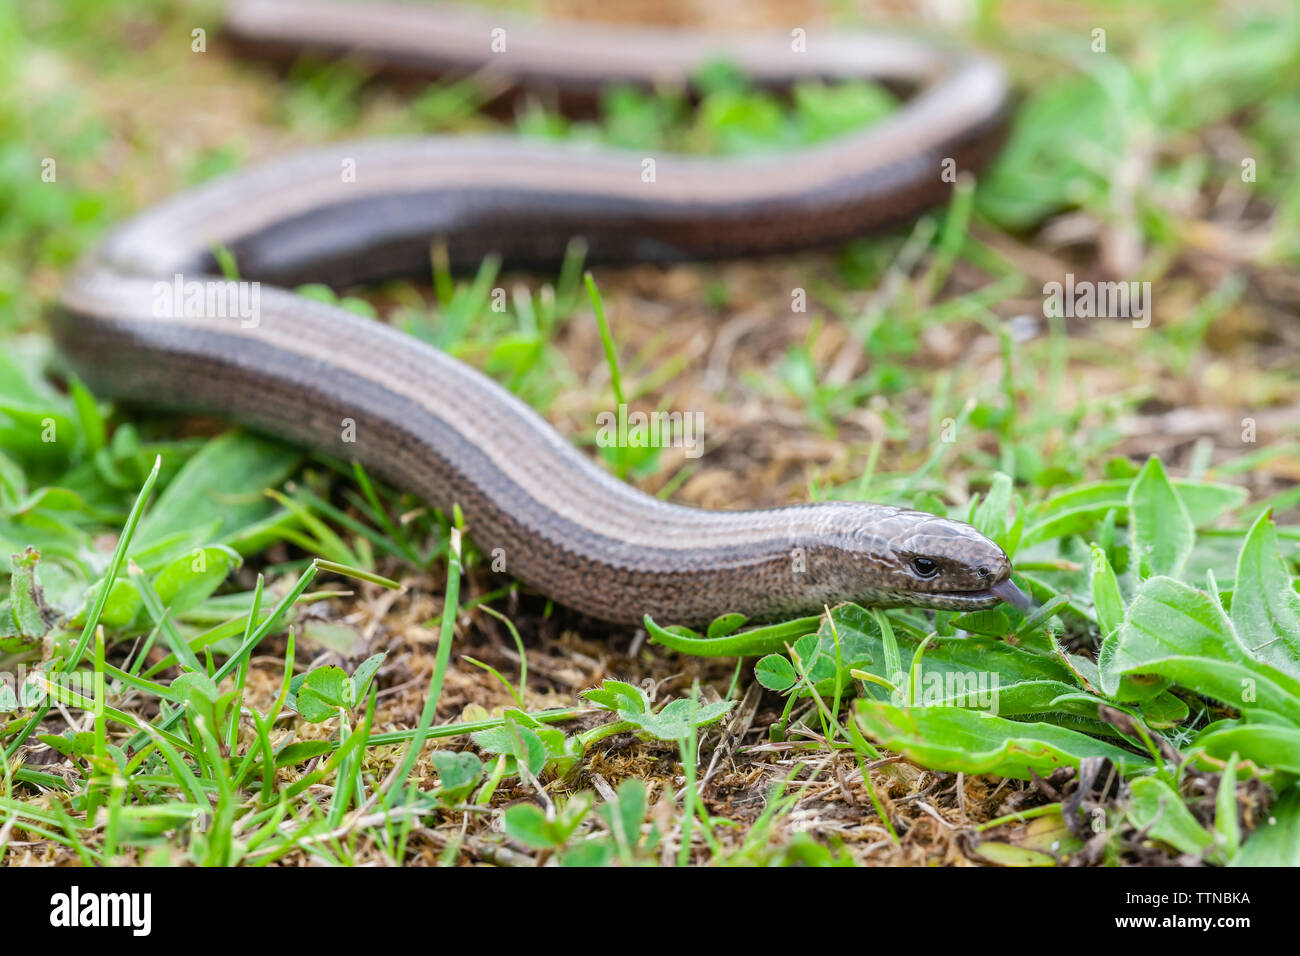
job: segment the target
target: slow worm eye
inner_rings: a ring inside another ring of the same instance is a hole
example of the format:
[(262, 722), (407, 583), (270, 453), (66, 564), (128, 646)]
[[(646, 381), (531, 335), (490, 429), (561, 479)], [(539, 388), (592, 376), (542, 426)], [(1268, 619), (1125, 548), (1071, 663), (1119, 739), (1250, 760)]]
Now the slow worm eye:
[(912, 563), (914, 569), (921, 577), (928, 578), (934, 576), (938, 570), (936, 563), (931, 559), (924, 557), (915, 557)]

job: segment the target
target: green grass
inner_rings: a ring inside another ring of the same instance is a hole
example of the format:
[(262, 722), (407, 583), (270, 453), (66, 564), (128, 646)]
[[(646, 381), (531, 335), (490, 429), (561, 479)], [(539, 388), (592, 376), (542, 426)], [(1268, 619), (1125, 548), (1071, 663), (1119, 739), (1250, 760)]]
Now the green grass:
[[(389, 284), (366, 299), (313, 286), (300, 291), (391, 322), (487, 372), (591, 446), (595, 411), (627, 402), (666, 409), (700, 399), (701, 359), (633, 315), (640, 304), (698, 313), (686, 330), (710, 332), (746, 308), (791, 328), (772, 349), (740, 354), (715, 406), (755, 404), (794, 437), (837, 452), (820, 469), (747, 486), (780, 499), (857, 499), (912, 506), (972, 522), (1006, 549), (1037, 609), (954, 613), (838, 607), (818, 617), (759, 628), (732, 614), (700, 633), (648, 620), (651, 647), (617, 657), (620, 676), (580, 691), (550, 677), (604, 635), (545, 636), (548, 608), (525, 614), (457, 524), (353, 467), (236, 431), (201, 437), (177, 421), (109, 407), (58, 374), (41, 315), (77, 254), (144, 200), (94, 172), (108, 150), (144, 199), (245, 164), (260, 133), (296, 143), (363, 134), (482, 130), (481, 91), (464, 81), (402, 95), (373, 85), (351, 65), (298, 64), (284, 81), (252, 66), (204, 65), (268, 98), (267, 114), (163, 163), (148, 136), (123, 141), (113, 106), (148, 75), (184, 84), (193, 14), (162, 0), (108, 10), (75, 1), (1, 13), (0, 203), (0, 557), (0, 740), (7, 754), (0, 803), (0, 856), (21, 836), (63, 861), (227, 865), (296, 862), (831, 865), (903, 860), (910, 778), (893, 754), (954, 779), (1086, 781), (1108, 759), (1118, 780), (1086, 792), (1086, 819), (1066, 819), (1063, 802), (1015, 782), (1035, 804), (1007, 817), (994, 801), (959, 819), (986, 862), (1038, 864), (1085, 852), (1084, 836), (1107, 834), (1091, 863), (1170, 862), (1181, 852), (1217, 864), (1300, 863), (1300, 599), (1296, 592), (1297, 507), (1295, 426), (1268, 442), (1184, 448), (1132, 429), (1180, 401), (1241, 419), (1296, 403), (1296, 370), (1267, 324), (1284, 321), (1298, 262), (1300, 91), (1296, 16), (1210, 9), (1151, 29), (1166, 7), (1097, 5), (1109, 52), (1092, 53), (1086, 32), (1059, 25), (998, 23), (995, 3), (980, 28), (1027, 86), (1006, 151), (980, 183), (902, 232), (740, 273), (698, 266), (691, 292), (649, 292), (611, 271), (585, 278), (578, 244), (549, 281), (504, 275), (491, 258), (470, 278), (449, 275), (444, 249), (431, 249), (429, 285)], [(575, 123), (530, 105), (515, 124), (522, 134), (724, 154), (793, 148), (880, 118), (893, 104), (870, 85), (803, 86), (788, 100), (754, 92), (722, 64), (701, 73), (697, 107), (679, 91), (610, 90), (599, 122)], [(1056, 268), (1093, 276), (1109, 256), (1154, 285), (1160, 316), (1149, 329), (1079, 328), (1039, 318), (1039, 335), (1019, 335), (1014, 317), (1042, 309), (1040, 245)], [(653, 448), (598, 448), (612, 470), (661, 494), (689, 494), (699, 468)], [(853, 794), (861, 822), (853, 834), (794, 825), (819, 811), (818, 790), (835, 782)], [(132, 56), (101, 38), (152, 22), (151, 42)], [(754, 813), (731, 812), (721, 795), (760, 789)], [(17, 675), (39, 674), (54, 696), (25, 699)], [(382, 641), (361, 649), (357, 616), (381, 626)], [(793, 285), (807, 290), (808, 314), (790, 313)], [(1059, 223), (1073, 223), (1077, 244), (1053, 245)], [(56, 158), (57, 181), (41, 183), (42, 158)], [(54, 766), (31, 760), (40, 744), (61, 756)], [(502, 619), (511, 641), (486, 639)], [(471, 702), (450, 709), (448, 687)]]

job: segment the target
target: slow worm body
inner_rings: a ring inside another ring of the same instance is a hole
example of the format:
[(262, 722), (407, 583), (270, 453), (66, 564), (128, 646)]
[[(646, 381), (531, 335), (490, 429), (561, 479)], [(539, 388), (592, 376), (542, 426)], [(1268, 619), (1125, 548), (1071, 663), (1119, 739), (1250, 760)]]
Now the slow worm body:
[[(582, 94), (609, 82), (681, 82), (704, 60), (726, 57), (765, 85), (780, 86), (802, 78), (870, 77), (914, 91), (905, 108), (868, 130), (802, 151), (743, 159), (656, 155), (653, 182), (639, 153), (497, 138), (439, 138), (339, 144), (300, 152), (212, 182), (151, 208), (115, 231), (80, 264), (64, 289), (54, 328), (62, 349), (87, 383), (100, 394), (149, 406), (217, 414), (364, 465), (447, 512), (458, 503), (476, 545), (504, 557), (508, 573), (564, 604), (604, 620), (631, 623), (648, 612), (658, 620), (698, 624), (730, 610), (765, 620), (845, 601), (969, 610), (1024, 600), (1002, 550), (968, 525), (927, 514), (865, 503), (822, 503), (759, 511), (708, 511), (662, 502), (619, 481), (574, 449), (531, 409), (480, 373), (396, 330), (278, 288), (315, 280), (336, 286), (427, 271), (429, 242), (444, 239), (456, 267), (471, 267), (492, 251), (514, 266), (554, 265), (572, 236), (583, 235), (595, 262), (668, 261), (768, 252), (836, 241), (905, 220), (946, 197), (945, 159), (958, 171), (981, 165), (999, 143), (1007, 92), (1003, 74), (993, 63), (901, 39), (841, 34), (810, 37), (798, 53), (787, 34), (743, 40), (602, 27), (508, 26), (459, 12), (264, 0), (236, 5), (226, 28), (248, 48), (355, 52), (418, 74), (482, 66), (496, 28), (505, 30), (505, 50), (493, 65), (513, 79)], [(244, 284), (221, 283), (212, 249), (234, 253)]]

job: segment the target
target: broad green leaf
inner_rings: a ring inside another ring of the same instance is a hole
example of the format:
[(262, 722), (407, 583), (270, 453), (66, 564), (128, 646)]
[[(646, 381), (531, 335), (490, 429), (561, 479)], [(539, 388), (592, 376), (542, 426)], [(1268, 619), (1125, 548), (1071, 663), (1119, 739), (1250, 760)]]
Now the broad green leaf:
[(1038, 87), (1014, 115), (1007, 145), (981, 182), (975, 198), (980, 213), (1000, 225), (1017, 231), (1034, 225), (1057, 211), (1076, 207), (1084, 196), (1105, 193), (1100, 171), (1083, 160), (1085, 156), (1100, 155), (1119, 155), (1123, 147), (1120, 130), (1114, 125), (1115, 107), (1101, 86), (1090, 77), (1070, 76)]
[(598, 811), (610, 830), (616, 844), (630, 851), (636, 849), (642, 840), (641, 827), (647, 811), (645, 785), (640, 780), (631, 777), (620, 784), (615, 799), (601, 806)]
[(707, 637), (711, 639), (728, 636), (741, 627), (748, 619), (744, 614), (736, 613), (731, 613), (720, 616), (710, 623), (707, 632)]
[(483, 777), (483, 764), (476, 755), (467, 752), (435, 751), (432, 755), (432, 762), (439, 778), (441, 799), (449, 803), (457, 803), (467, 797)]
[[(39, 645), (49, 629), (45, 621), (44, 604), (37, 576), (37, 567), (40, 560), (40, 552), (28, 546), (23, 552), (11, 555), (8, 610), (17, 641), (4, 641), (0, 649), (7, 652), (15, 652)], [(4, 629), (0, 629), (0, 634), (6, 633)]]
[(313, 723), (321, 722), (335, 716), (340, 708), (350, 708), (355, 701), (352, 682), (342, 668), (332, 665), (311, 670), (296, 690), (297, 711), (306, 720)]
[(230, 431), (212, 440), (190, 459), (169, 483), (140, 524), (132, 543), (132, 556), (147, 551), (162, 539), (171, 537), (178, 552), (210, 542), (210, 529), (215, 525), (222, 541), (267, 516), (276, 507), (262, 493), (264, 489), (276, 486), (286, 478), (301, 459), (301, 454), (281, 444), (239, 431)]
[(342, 657), (351, 657), (365, 649), (365, 641), (356, 628), (342, 621), (314, 620), (309, 618), (301, 623), (301, 636), (305, 642), (333, 652)]
[(993, 477), (989, 490), (973, 513), (971, 523), (986, 536), (992, 539), (1010, 554), (1015, 554), (1016, 542), (1009, 540), (1009, 533), (1014, 524), (1007, 516), (1011, 504), (1013, 487), (1010, 477), (999, 471)]
[(798, 661), (797, 672), (802, 672), (820, 692), (833, 693), (837, 667), (840, 681), (847, 685), (849, 671), (855, 669), (876, 674), (895, 684), (900, 684), (900, 675), (884, 673), (885, 646), (880, 620), (868, 610), (852, 604), (845, 604), (832, 609), (830, 618), (823, 618), (816, 633), (803, 636), (794, 642), (792, 650)]
[(1105, 638), (1116, 632), (1124, 620), (1124, 605), (1119, 589), (1118, 582), (1106, 556), (1105, 551), (1096, 545), (1091, 545), (1092, 561), (1092, 593), (1094, 608), (1101, 635)]
[[(1082, 693), (1071, 672), (1056, 659), (995, 640), (974, 637), (942, 640), (927, 647), (917, 684), (922, 703), (985, 710), (1004, 715), (1061, 712), (1095, 718), (1102, 700)], [(888, 655), (877, 616), (855, 605), (844, 605), (832, 611), (843, 667), (868, 672), (898, 687), (904, 686), (912, 669), (917, 643), (906, 635), (896, 640), (899, 657), (898, 669), (892, 673), (886, 662)], [(824, 623), (817, 636), (802, 641), (817, 641), (814, 652), (803, 656), (813, 664), (814, 676), (834, 674), (835, 651), (829, 623)], [(878, 696), (888, 691), (871, 687), (867, 692)]]
[(1300, 867), (1300, 786), (1293, 784), (1269, 809), (1265, 819), (1247, 838), (1243, 848), (1231, 861), (1231, 866), (1273, 866)]
[(172, 560), (181, 557), (186, 551), (191, 540), (210, 541), (216, 538), (219, 530), (219, 522), (214, 521), (204, 528), (192, 528), (157, 539), (148, 549), (140, 549), (133, 554), (132, 559), (137, 565), (152, 572), (164, 566)]
[(46, 486), (38, 489), (32, 493), (14, 502), (14, 510), (30, 513), (39, 510), (50, 512), (63, 512), (74, 513), (86, 510), (89, 506), (85, 499), (79, 494), (69, 489)]
[(1201, 748), (1210, 756), (1222, 761), (1230, 760), (1234, 754), (1262, 769), (1272, 769), (1300, 775), (1300, 728), (1283, 726), (1271, 723), (1241, 723), (1233, 721), (1222, 721), (1208, 727), (1194, 740), (1194, 746)]
[(798, 676), (794, 667), (787, 658), (779, 654), (770, 654), (760, 659), (755, 666), (755, 677), (762, 686), (770, 690), (781, 692), (788, 690), (798, 682)]
[(1047, 813), (1030, 820), (1022, 827), (1017, 827), (1016, 845), (1025, 848), (1047, 853), (1056, 858), (1065, 858), (1083, 848), (1084, 844), (1069, 828), (1065, 820), (1060, 805)]
[(1271, 513), (1266, 510), (1255, 522), (1247, 536), (1239, 554), (1231, 608), (1231, 620), (1241, 640), (1261, 659), (1300, 680), (1300, 600), (1286, 564), (1282, 558)]
[(565, 867), (598, 868), (608, 865), (615, 854), (615, 849), (604, 839), (592, 839), (580, 842), (573, 846), (565, 849), (560, 856), (560, 864)]
[(653, 643), (665, 646), (680, 653), (701, 656), (732, 657), (737, 656), (759, 656), (784, 650), (787, 645), (802, 636), (816, 631), (821, 617), (808, 617), (713, 638), (685, 635), (672, 628), (663, 628), (646, 615), (644, 622)]
[(36, 735), (38, 739), (62, 755), (68, 757), (82, 757), (94, 751), (94, 736), (86, 732), (76, 732), (70, 737), (61, 735), (41, 734)]
[(352, 676), (354, 687), (354, 700), (363, 700), (368, 692), (370, 682), (387, 656), (387, 652), (381, 652), (370, 656), (357, 667)]
[(205, 701), (210, 704), (216, 701), (220, 695), (218, 687), (206, 674), (195, 672), (190, 672), (181, 675), (172, 681), (170, 685), (171, 690), (176, 694), (178, 699), (190, 702)]
[[(136, 588), (126, 574), (121, 574), (114, 580), (99, 620), (106, 628), (123, 627), (132, 622), (143, 606), (143, 602)], [(75, 627), (83, 627), (90, 610), (94, 607), (104, 583), (101, 579), (87, 589), (82, 606), (70, 622)]]
[(1195, 529), (1186, 508), (1174, 487), (1169, 481), (1158, 458), (1152, 457), (1147, 462), (1129, 490), (1128, 504), (1133, 542), (1133, 565), (1141, 570), (1141, 577), (1162, 575), (1176, 578), (1180, 575), (1195, 542)]
[[(1102, 548), (1092, 544), (1092, 592), (1094, 608), (1102, 638), (1098, 654), (1098, 666), (1097, 685), (1103, 688), (1112, 687), (1112, 682), (1102, 679), (1102, 671), (1109, 672), (1119, 637), (1119, 632), (1125, 618), (1125, 609), (1116, 577)], [(1145, 702), (1170, 696), (1166, 691), (1169, 681), (1146, 675), (1124, 676), (1107, 692), (1117, 700), (1132, 702)], [(1187, 713), (1184, 706), (1183, 717)]]
[[(195, 549), (170, 561), (151, 581), (165, 607), (171, 608), (173, 619), (199, 605), (215, 591), (242, 560), (237, 552), (219, 545)], [(115, 579), (101, 617), (101, 622), (110, 627), (124, 627), (135, 621), (143, 606), (143, 600), (135, 584), (127, 574)], [(94, 604), (103, 583), (99, 580), (86, 591), (84, 601), (71, 623), (75, 626), (83, 624), (87, 613)]]
[(546, 849), (554, 846), (553, 835), (545, 814), (541, 809), (531, 804), (514, 804), (507, 808), (504, 814), (505, 831), (509, 837), (536, 849)]
[[(900, 648), (897, 637), (888, 614), (879, 609), (873, 609), (872, 618), (880, 635), (883, 661), (886, 673), (893, 675), (904, 673)], [(843, 615), (847, 625), (849, 614), (847, 609)]]
[(837, 664), (849, 669), (870, 663), (871, 659), (869, 652), (863, 653), (844, 640), (840, 641), (840, 652), (837, 656), (835, 635), (831, 634), (828, 626), (816, 634), (805, 635), (794, 642), (790, 651), (792, 664), (816, 687), (831, 692), (831, 682), (836, 676)]
[(1047, 853), (997, 841), (982, 841), (975, 848), (975, 853), (991, 862), (1010, 867), (1050, 867), (1056, 865), (1056, 860)]
[(1157, 729), (1169, 729), (1182, 723), (1189, 717), (1189, 708), (1186, 702), (1169, 691), (1164, 691), (1154, 696), (1142, 699), (1140, 703), (1141, 712), (1148, 726)]
[(69, 382), (69, 397), (72, 399), (80, 427), (80, 431), (85, 443), (86, 452), (91, 455), (95, 455), (105, 446), (107, 434), (106, 422), (95, 399), (80, 380), (73, 376)]
[(200, 604), (209, 597), (242, 562), (241, 556), (230, 548), (219, 546), (209, 546), (195, 549), (171, 562), (153, 578), (152, 583), (164, 605), (171, 609), (173, 618), (179, 616)]
[(547, 819), (547, 814), (533, 804), (525, 803), (512, 805), (505, 810), (504, 821), (507, 835), (533, 848), (544, 849), (563, 846), (581, 823), (591, 806), (590, 794), (583, 793), (572, 798), (562, 807), (557, 809), (554, 819)]
[[(503, 726), (475, 733), (470, 736), (474, 743), (488, 753), (503, 754), (509, 758), (507, 773), (517, 774), (520, 763), (535, 776), (543, 771), (549, 758), (561, 756), (563, 752), (562, 745), (559, 753), (551, 753), (537, 730), (521, 724), (513, 718), (508, 718)], [(562, 743), (563, 734), (555, 730)]]
[(541, 741), (545, 750), (544, 767), (549, 765), (558, 776), (568, 775), (582, 755), (582, 743), (578, 738), (567, 736), (560, 728), (542, 725), (534, 729), (534, 732)]
[(547, 726), (531, 715), (522, 710), (515, 708), (510, 708), (504, 712), (503, 717), (509, 722), (517, 723), (518, 725), (536, 730), (544, 729)]
[(332, 742), (327, 740), (294, 741), (283, 748), (275, 754), (275, 764), (277, 768), (301, 764), (315, 757), (321, 756), (332, 751), (334, 746)]
[(1005, 716), (1068, 714), (1097, 719), (1099, 707), (1107, 703), (1104, 699), (1081, 691), (1075, 685), (1056, 681), (1023, 681), (1003, 687), (994, 679), (986, 683), (978, 672), (950, 671), (939, 675), (928, 667), (923, 670), (918, 683), (920, 704), (927, 706), (945, 706), (967, 708)]
[(603, 681), (601, 687), (580, 692), (580, 695), (596, 705), (612, 711), (621, 711), (644, 712), (650, 709), (649, 699), (639, 687), (628, 683), (611, 679)]
[(877, 701), (862, 700), (857, 703), (856, 719), (864, 732), (877, 742), (930, 769), (977, 774), (994, 774), (1030, 780), (1031, 771), (1043, 777), (1066, 765), (1077, 769), (1082, 758), (1103, 757), (1112, 760), (1125, 774), (1149, 765), (1149, 759), (1078, 732), (1046, 723), (1031, 723), (1015, 721), (979, 711), (949, 707), (920, 707), (904, 708)]
[(1241, 835), (1236, 794), (1238, 778), (1237, 773), (1238, 756), (1234, 753), (1229, 759), (1220, 779), (1220, 784), (1216, 797), (1215, 830), (1229, 860), (1240, 849)]
[(1114, 662), (1118, 647), (1121, 631), (1116, 631), (1104, 640), (1099, 649), (1097, 662), (1100, 687), (1104, 693), (1116, 700), (1129, 703), (1145, 702), (1167, 692), (1172, 680), (1155, 673), (1140, 672), (1121, 674), (1117, 671)]
[(6, 348), (0, 350), (0, 447), (20, 456), (24, 451), (45, 459), (53, 454), (66, 455), (79, 444), (82, 438), (73, 403), (49, 384), (41, 373), (41, 359), (30, 350), (14, 348), (12, 343), (6, 343)]
[[(1077, 486), (1054, 496), (1034, 508), (1030, 526), (1026, 530), (1020, 545), (1024, 547), (1053, 538), (1086, 532), (1104, 519), (1112, 511), (1119, 513), (1124, 521), (1128, 521), (1128, 492), (1133, 482), (1126, 480), (1110, 480)], [(1248, 496), (1246, 489), (1231, 485), (1175, 479), (1172, 483), (1196, 528), (1206, 527), (1244, 502)]]
[(19, 510), (19, 503), (27, 498), (27, 483), (25, 474), (21, 466), (4, 452), (0, 450), (0, 515)]
[(1300, 714), (1300, 681), (1258, 660), (1241, 643), (1233, 626), (1215, 600), (1205, 593), (1165, 576), (1145, 581), (1131, 605), (1112, 652), (1099, 661), (1103, 691), (1114, 696), (1122, 676), (1151, 675), (1178, 684), (1247, 712), (1255, 708), (1280, 714)]
[(1010, 621), (1005, 613), (996, 609), (990, 609), (962, 614), (953, 619), (952, 623), (955, 628), (974, 634), (991, 637), (1004, 637), (1010, 634), (1012, 630)]
[(1149, 838), (1172, 847), (1179, 852), (1198, 857), (1208, 857), (1222, 863), (1221, 854), (1211, 852), (1216, 842), (1214, 836), (1201, 825), (1187, 808), (1178, 793), (1162, 780), (1155, 777), (1144, 777), (1133, 780), (1127, 816), (1132, 825), (1145, 832)]
[(619, 716), (624, 720), (631, 722), (643, 731), (658, 739), (666, 741), (676, 741), (693, 735), (698, 727), (706, 726), (718, 720), (730, 710), (735, 702), (725, 700), (703, 705), (690, 698), (680, 698), (670, 702), (657, 712), (636, 713), (627, 711), (620, 711)]

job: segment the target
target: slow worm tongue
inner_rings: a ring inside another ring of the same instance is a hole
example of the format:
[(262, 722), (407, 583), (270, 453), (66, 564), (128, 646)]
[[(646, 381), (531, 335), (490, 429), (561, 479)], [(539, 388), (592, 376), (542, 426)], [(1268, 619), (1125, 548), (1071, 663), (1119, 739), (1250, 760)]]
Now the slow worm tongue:
[(988, 589), (1006, 602), (1013, 605), (1023, 612), (1029, 611), (1032, 601), (1009, 577)]

